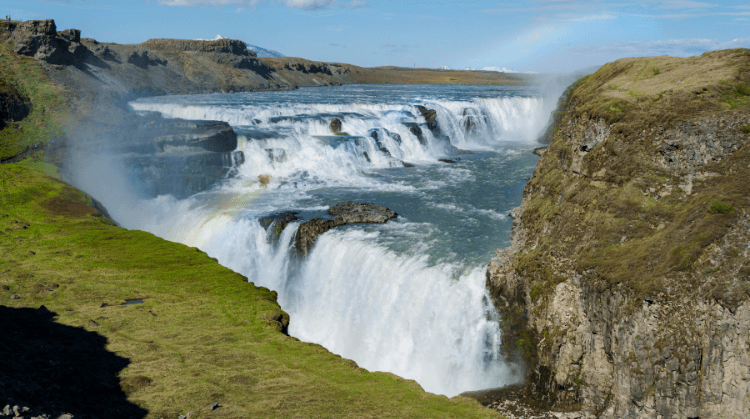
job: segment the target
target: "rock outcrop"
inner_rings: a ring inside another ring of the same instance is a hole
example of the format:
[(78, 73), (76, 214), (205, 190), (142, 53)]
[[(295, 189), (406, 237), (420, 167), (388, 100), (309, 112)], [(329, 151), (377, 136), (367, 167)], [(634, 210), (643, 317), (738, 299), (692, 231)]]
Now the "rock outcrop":
[(30, 111), (30, 104), (29, 99), (20, 94), (17, 89), (12, 86), (0, 82), (0, 130), (4, 128), (8, 122), (20, 121), (28, 115)]
[(512, 247), (500, 250), (488, 268), (487, 285), (504, 319), (506, 353), (527, 361), (527, 394), (554, 407), (585, 407), (600, 418), (750, 418), (750, 246), (750, 183), (738, 179), (750, 179), (750, 91), (750, 51), (744, 50), (710, 52), (698, 58), (627, 59), (608, 64), (575, 85), (557, 117), (552, 138), (524, 192), (523, 204), (513, 212)]
[(437, 120), (437, 113), (435, 110), (426, 108), (418, 104), (417, 109), (427, 122), (427, 126), (433, 133), (436, 138), (440, 135), (440, 132)]
[(50, 19), (45, 20), (35, 20), (19, 23), (15, 29), (11, 38), (16, 53), (33, 57), (38, 60), (52, 64), (65, 65), (72, 64), (75, 60), (83, 57), (87, 51), (86, 47), (80, 44), (80, 30), (73, 29), (57, 32), (55, 22)]
[(329, 127), (330, 131), (334, 134), (340, 134), (342, 131), (342, 124), (340, 119), (336, 118), (335, 118), (331, 120)]
[(333, 206), (328, 209), (328, 213), (334, 216), (328, 219), (315, 218), (304, 223), (299, 226), (295, 240), (296, 250), (301, 257), (305, 257), (308, 255), (316, 241), (318, 236), (333, 228), (348, 224), (359, 223), (384, 223), (391, 219), (396, 218), (397, 214), (393, 211), (384, 207), (370, 203), (364, 203), (360, 204), (348, 201)]
[(257, 57), (256, 53), (247, 49), (247, 45), (242, 41), (230, 39), (224, 39), (205, 41), (173, 39), (151, 39), (141, 44), (143, 48), (155, 51), (166, 51), (171, 52), (176, 51), (180, 51), (224, 53), (243, 56)]
[(275, 213), (258, 219), (259, 224), (265, 229), (266, 229), (272, 242), (276, 244), (281, 234), (288, 224), (299, 219), (297, 216), (300, 212), (292, 211), (283, 211), (285, 212)]

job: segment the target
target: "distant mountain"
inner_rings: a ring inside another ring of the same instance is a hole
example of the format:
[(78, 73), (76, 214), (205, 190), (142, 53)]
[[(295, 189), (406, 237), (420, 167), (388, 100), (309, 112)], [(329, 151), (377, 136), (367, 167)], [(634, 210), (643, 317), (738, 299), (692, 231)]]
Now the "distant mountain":
[(250, 50), (256, 53), (258, 58), (267, 58), (280, 57), (284, 57), (284, 55), (276, 51), (267, 49), (253, 45), (248, 44), (247, 47)]
[[(284, 57), (284, 55), (276, 51), (267, 49), (253, 45), (247, 44), (247, 49), (252, 51), (256, 53), (258, 58), (267, 58), (280, 57)], [(219, 34), (211, 40), (229, 39), (222, 35)], [(199, 38), (195, 40), (208, 40), (206, 39)]]

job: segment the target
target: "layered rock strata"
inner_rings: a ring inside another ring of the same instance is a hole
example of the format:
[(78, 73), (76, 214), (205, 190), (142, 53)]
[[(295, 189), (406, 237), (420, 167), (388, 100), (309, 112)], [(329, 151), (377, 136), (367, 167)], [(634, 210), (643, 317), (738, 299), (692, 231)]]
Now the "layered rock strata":
[(556, 408), (582, 407), (601, 418), (750, 418), (750, 182), (750, 151), (750, 50), (712, 52), (697, 58), (624, 59), (607, 65), (576, 84), (558, 116), (551, 140), (526, 188), (522, 205), (513, 212), (512, 247), (499, 250), (488, 268), (487, 285), (503, 317), (507, 353), (527, 361), (527, 394)]

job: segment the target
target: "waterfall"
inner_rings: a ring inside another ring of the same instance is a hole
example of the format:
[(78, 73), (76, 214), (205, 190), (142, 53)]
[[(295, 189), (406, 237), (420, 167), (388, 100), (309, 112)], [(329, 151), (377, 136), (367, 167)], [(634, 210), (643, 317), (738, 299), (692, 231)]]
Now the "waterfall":
[[(317, 343), (371, 371), (388, 371), (416, 381), (428, 391), (453, 396), (464, 391), (498, 387), (521, 379), (500, 354), (501, 337), (497, 315), (485, 287), (485, 268), (495, 248), (506, 244), (511, 222), (505, 214), (519, 202), (523, 178), (530, 174), (536, 159), (529, 153), (549, 116), (543, 99), (509, 90), (490, 94), (478, 88), (456, 88), (443, 94), (413, 87), (356, 86), (291, 92), (186, 96), (140, 99), (130, 104), (138, 112), (159, 112), (163, 117), (227, 121), (235, 128), (244, 160), (234, 175), (211, 190), (180, 200), (167, 195), (116, 206), (109, 211), (124, 227), (145, 230), (165, 238), (201, 248), (224, 265), (246, 276), (250, 282), (278, 291), (280, 305), (292, 316), (288, 333), (302, 340)], [(304, 220), (323, 214), (329, 205), (346, 200), (368, 200), (395, 209), (401, 216), (384, 225), (349, 225), (322, 234), (306, 259), (297, 258), (293, 247), (295, 232), (303, 220), (291, 222), (274, 241), (258, 222), (260, 217), (279, 211), (296, 210)], [(430, 126), (417, 106), (435, 110), (438, 129)], [(345, 135), (333, 135), (328, 127), (333, 117), (340, 120)]]

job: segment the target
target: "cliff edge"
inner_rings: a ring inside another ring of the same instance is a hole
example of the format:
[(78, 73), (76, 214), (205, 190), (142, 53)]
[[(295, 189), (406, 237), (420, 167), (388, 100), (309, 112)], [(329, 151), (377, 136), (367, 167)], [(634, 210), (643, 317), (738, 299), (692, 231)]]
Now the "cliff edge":
[(526, 392), (554, 407), (582, 406), (602, 418), (750, 418), (750, 181), (750, 50), (739, 49), (713, 52), (690, 58), (658, 57), (623, 59), (610, 63), (576, 83), (558, 113), (550, 142), (524, 191), (523, 205), (515, 210), (511, 248), (500, 250), (488, 268), (487, 285), (504, 317), (508, 352), (524, 358), (528, 368)]

